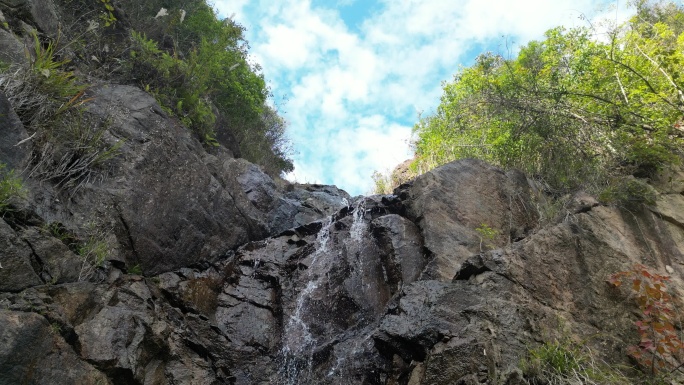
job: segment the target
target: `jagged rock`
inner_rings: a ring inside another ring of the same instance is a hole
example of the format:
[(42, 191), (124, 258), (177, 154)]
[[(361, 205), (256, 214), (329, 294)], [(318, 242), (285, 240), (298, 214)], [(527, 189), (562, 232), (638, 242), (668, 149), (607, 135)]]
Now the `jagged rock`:
[(680, 194), (684, 193), (684, 168), (678, 166), (670, 165), (657, 174), (653, 181), (654, 187), (663, 194)]
[(680, 194), (663, 194), (657, 198), (655, 204), (652, 209), (652, 211), (668, 221), (680, 227), (684, 228), (684, 195)]
[(600, 204), (597, 199), (584, 192), (578, 192), (572, 196), (568, 205), (567, 211), (573, 214), (576, 214), (588, 211), (595, 207), (599, 206)]
[(346, 192), (334, 186), (314, 184), (295, 184), (293, 189), (287, 196), (292, 199), (296, 199), (303, 202), (307, 206), (319, 212), (324, 213), (329, 212), (334, 213), (349, 205), (351, 198)]
[(35, 259), (41, 268), (40, 275), (43, 282), (58, 283), (74, 282), (85, 277), (83, 269), (85, 267), (83, 259), (75, 254), (63, 243), (57, 239), (47, 235), (33, 226), (21, 232), (21, 237), (30, 248)]
[(254, 206), (266, 216), (271, 235), (276, 235), (286, 230), (320, 220), (336, 212), (349, 205), (351, 198), (346, 192), (333, 186), (300, 184), (288, 185), (290, 191), (283, 192), (270, 177), (257, 166), (241, 159), (233, 160), (237, 179), (245, 193)]
[[(509, 376), (515, 376), (516, 366), (526, 352), (525, 346), (541, 336), (559, 338), (570, 329), (581, 339), (592, 336), (587, 343), (598, 348), (613, 362), (619, 362), (631, 336), (632, 319), (626, 303), (618, 299), (605, 282), (609, 274), (630, 269), (650, 249), (642, 235), (660, 245), (671, 244), (672, 238), (654, 229), (640, 235), (640, 230), (650, 225), (625, 222), (619, 210), (598, 207), (577, 215), (572, 222), (565, 222), (540, 231), (502, 250), (493, 250), (466, 260), (457, 273), (454, 282), (418, 281), (404, 288), (398, 309), (384, 317), (375, 337), (381, 352), (387, 356), (399, 355), (403, 362), (419, 361), (423, 363), (420, 369), (421, 384), (441, 384), (493, 382), (504, 383)], [(662, 263), (670, 259), (671, 250), (658, 250), (651, 256)], [(596, 336), (598, 329), (608, 334)]]
[(129, 267), (139, 265), (147, 274), (154, 274), (202, 260), (214, 258), (239, 245), (266, 235), (266, 230), (259, 213), (250, 203), (230, 173), (231, 160), (207, 154), (190, 132), (164, 113), (152, 96), (134, 87), (113, 85), (97, 87), (92, 92), (93, 101), (88, 104), (88, 112), (110, 122), (105, 138), (112, 145), (120, 141), (119, 155), (107, 163), (110, 170), (101, 183), (87, 183), (69, 197), (69, 205), (59, 205), (54, 202), (64, 198), (49, 189), (34, 189), (38, 213), (49, 222), (57, 221), (73, 229), (82, 229), (85, 225), (95, 223), (101, 228), (108, 229), (116, 236), (107, 239), (111, 249), (109, 259), (125, 261)]
[(276, 200), (282, 196), (275, 183), (272, 178), (262, 171), (258, 166), (243, 159), (235, 159), (233, 168), (236, 169), (237, 179), (248, 198), (256, 208), (263, 212), (268, 212), (274, 209)]
[[(485, 248), (500, 247), (523, 238), (536, 227), (539, 215), (531, 199), (532, 190), (526, 178), (522, 173), (515, 171), (506, 173), (482, 161), (473, 159), (465, 159), (439, 167), (415, 179), (412, 183), (401, 186), (394, 192), (406, 200), (407, 216), (420, 227), (425, 241), (425, 246), (432, 255), (424, 279), (451, 280), (459, 265), (467, 258)], [(488, 228), (496, 232), (489, 238), (478, 232), (477, 228)]]
[[(31, 314), (42, 326), (53, 325), (60, 330), (46, 346), (62, 346), (79, 364), (51, 369), (56, 377), (72, 375), (69, 368), (83, 366), (104, 374), (114, 384), (330, 384), (525, 384), (519, 364), (531, 346), (569, 336), (584, 343), (609, 364), (627, 364), (625, 348), (638, 342), (634, 334), (635, 308), (627, 296), (605, 284), (609, 274), (629, 270), (634, 263), (647, 263), (654, 271), (671, 274), (672, 293), (681, 291), (684, 268), (684, 228), (678, 224), (677, 202), (664, 206), (679, 194), (662, 195), (660, 205), (628, 211), (600, 205), (586, 194), (569, 195), (562, 219), (532, 231), (528, 227), (536, 224), (536, 210), (524, 211), (531, 202), (531, 188), (522, 174), (504, 172), (480, 162), (465, 161), (446, 166), (398, 190), (400, 196), (377, 196), (361, 198), (335, 209), (344, 196), (327, 187), (291, 187), (299, 199), (315, 199), (318, 217), (326, 210), (334, 212), (329, 218), (284, 230), (274, 237), (249, 242), (214, 259), (198, 261), (149, 278), (113, 273), (107, 281), (43, 285), (0, 293), (0, 308), (12, 313)], [(217, 180), (235, 181), (227, 185), (256, 219), (278, 205), (277, 199), (269, 199), (268, 192), (287, 194), (245, 162), (206, 153), (201, 162)], [(32, 255), (24, 237), (46, 261), (65, 251), (31, 225), (16, 231), (0, 222), (0, 235), (6, 234), (6, 251), (19, 246), (22, 255)], [(464, 247), (470, 254), (437, 271), (434, 250), (462, 240), (471, 240)], [(505, 234), (481, 248), (474, 227), (484, 222)], [(0, 347), (0, 368), (11, 360)], [(253, 174), (240, 182), (239, 169)], [(6, 378), (8, 372), (0, 371), (0, 384)], [(427, 233), (441, 226), (439, 235)], [(312, 194), (323, 190), (325, 198)], [(28, 364), (20, 363), (18, 373)], [(499, 207), (496, 212), (484, 205)]]
[(49, 324), (46, 319), (35, 313), (0, 310), (0, 371), (0, 384), (71, 384), (78, 385), (101, 384), (113, 384), (106, 376), (78, 357), (72, 348), (66, 344), (59, 334), (59, 330)]
[[(23, 43), (12, 33), (0, 28), (0, 61), (6, 64), (11, 64), (24, 65), (28, 64), (28, 59), (26, 55)], [(3, 22), (2, 17), (0, 17), (0, 22)], [(2, 12), (0, 10), (0, 16), (2, 16)]]
[(395, 275), (400, 275), (392, 279), (396, 282), (401, 282), (407, 284), (417, 280), (425, 267), (427, 260), (423, 251), (422, 238), (420, 234), (420, 229), (412, 222), (407, 219), (396, 214), (390, 214), (374, 219), (371, 223), (373, 235), (376, 237), (383, 256), (389, 260), (386, 264), (388, 268), (387, 274), (390, 276)]
[(295, 184), (292, 191), (288, 192), (281, 197), (277, 203), (277, 207), (272, 214), (272, 221), (276, 227), (274, 227), (276, 233), (281, 232), (287, 229), (302, 226), (309, 223), (320, 220), (334, 213), (347, 206), (351, 198), (347, 193), (332, 186)]
[(28, 246), (4, 220), (0, 219), (0, 250), (2, 250), (2, 257), (0, 261), (0, 291), (19, 291), (32, 286), (38, 285), (43, 283), (38, 275), (38, 265), (35, 269), (32, 265), (32, 253)]
[[(21, 122), (4, 94), (0, 91), (0, 162), (4, 163), (8, 169), (14, 169), (20, 168), (28, 157), (28, 153), (29, 143), (18, 144), (29, 137)], [(3, 49), (0, 45), (0, 53)]]
[(56, 37), (58, 33), (59, 25), (55, 3), (51, 0), (2, 0), (0, 3), (0, 8), (7, 17), (14, 17), (28, 21), (38, 28), (40, 32), (46, 33), (51, 36)]
[(397, 186), (408, 182), (412, 179), (416, 177), (416, 172), (411, 170), (411, 164), (414, 162), (415, 158), (411, 158), (404, 161), (396, 166), (392, 171), (391, 176), (390, 174), (392, 185)]

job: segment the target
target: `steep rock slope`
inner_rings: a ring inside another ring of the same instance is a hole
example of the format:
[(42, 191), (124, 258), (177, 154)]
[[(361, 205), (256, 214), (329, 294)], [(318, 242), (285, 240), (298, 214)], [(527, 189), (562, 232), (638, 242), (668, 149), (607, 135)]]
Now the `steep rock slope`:
[[(257, 167), (233, 158), (220, 148), (209, 154), (185, 127), (163, 112), (152, 96), (136, 88), (128, 86), (104, 85), (91, 89), (87, 114), (110, 123), (103, 135), (108, 142), (120, 144), (115, 157), (107, 163), (109, 169), (73, 189), (60, 189), (48, 180), (36, 179), (26, 172), (29, 198), (19, 209), (15, 226), (57, 224), (80, 236), (90, 228), (107, 229), (98, 235), (108, 248), (107, 260), (126, 270), (138, 265), (145, 273), (154, 274), (220, 256), (240, 245), (301, 224), (300, 216), (309, 219), (319, 218), (343, 207), (349, 196), (338, 190), (312, 186), (288, 186), (289, 192), (279, 190), (271, 179)], [(23, 152), (13, 145), (28, 137), (17, 119), (10, 114), (6, 125), (1, 126), (8, 144), (0, 148), (1, 160), (20, 170), (29, 160), (29, 146)], [(29, 252), (25, 257), (6, 262), (0, 276), (9, 280), (15, 275), (31, 274)], [(253, 196), (254, 184), (251, 180), (260, 180), (259, 186), (270, 186), (270, 205), (264, 206), (258, 198)], [(44, 275), (47, 282), (61, 275), (60, 271), (49, 271), (50, 261), (33, 261), (45, 267), (35, 274)], [(307, 195), (310, 204), (287, 199), (288, 194)], [(42, 259), (39, 252), (33, 260)]]
[[(627, 364), (626, 348), (638, 342), (633, 323), (639, 318), (629, 297), (605, 283), (607, 276), (642, 262), (655, 272), (672, 276), (671, 291), (681, 294), (684, 242), (684, 173), (673, 169), (653, 183), (661, 192), (653, 206), (625, 209), (602, 206), (586, 195), (578, 194), (549, 217), (550, 199), (520, 172), (506, 172), (477, 160), (464, 160), (440, 167), (395, 190), (395, 195), (352, 198), (334, 186), (289, 184), (272, 178), (224, 147), (206, 148), (142, 89), (94, 80), (86, 95), (84, 118), (103, 123), (102, 140), (117, 151), (104, 167), (71, 188), (32, 172), (38, 149), (5, 96), (0, 94), (0, 161), (22, 176), (28, 196), (13, 200), (0, 220), (0, 384), (477, 384), (523, 384), (519, 363), (531, 347), (563, 337), (583, 342), (610, 364)], [(63, 2), (47, 0), (0, 0), (0, 22), (7, 16), (15, 31), (32, 29), (56, 37)], [(29, 39), (0, 28), (0, 60), (21, 64)], [(90, 248), (95, 244), (104, 252), (95, 261)]]
[[(630, 211), (601, 206), (587, 196), (576, 196), (555, 222), (540, 224), (533, 184), (514, 172), (507, 174), (482, 162), (467, 159), (439, 168), (398, 189), (397, 195), (359, 198), (327, 218), (287, 230), (280, 235), (249, 243), (214, 260), (148, 277), (122, 274), (113, 268), (105, 282), (75, 282), (42, 285), (34, 279), (0, 295), (4, 349), (0, 355), (5, 383), (29, 379), (35, 383), (49, 383), (45, 372), (65, 383), (89, 383), (98, 379), (111, 384), (387, 384), (522, 383), (519, 363), (531, 345), (566, 336), (585, 341), (608, 363), (626, 363), (626, 347), (634, 343), (632, 302), (605, 283), (607, 276), (641, 262), (662, 273), (671, 272), (673, 290), (680, 291), (684, 238), (684, 223), (678, 215), (684, 200), (677, 177), (653, 207)], [(482, 247), (476, 228), (484, 223), (501, 235)], [(35, 335), (43, 335), (40, 352), (46, 357), (37, 367), (30, 353)], [(496, 210), (473, 203), (472, 196), (487, 200)], [(448, 180), (453, 189), (439, 189), (439, 180)], [(426, 232), (440, 225), (440, 238)]]

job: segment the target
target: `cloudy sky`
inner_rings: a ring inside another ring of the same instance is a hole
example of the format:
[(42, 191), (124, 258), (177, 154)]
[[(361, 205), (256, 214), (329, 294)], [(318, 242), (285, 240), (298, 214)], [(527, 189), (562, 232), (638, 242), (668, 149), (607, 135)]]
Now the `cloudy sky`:
[(461, 66), (471, 65), (478, 53), (489, 51), (514, 56), (518, 46), (532, 40), (542, 38), (546, 30), (557, 25), (574, 26), (587, 25), (586, 19), (595, 20), (602, 18), (624, 20), (629, 11), (625, 9), (625, 1), (565, 0), (215, 0), (214, 4), (221, 17), (231, 17), (247, 28), (246, 36), (251, 46), (252, 61), (261, 65), (274, 96), (273, 101), (289, 123), (289, 136), (296, 151), (293, 157), (296, 170), (287, 178), (300, 182), (334, 184), (354, 195), (368, 193), (372, 188), (371, 174), (374, 170), (387, 171), (411, 156), (410, 144), (411, 130), (420, 112), (428, 114), (437, 107), (441, 93), (441, 82), (452, 78)]

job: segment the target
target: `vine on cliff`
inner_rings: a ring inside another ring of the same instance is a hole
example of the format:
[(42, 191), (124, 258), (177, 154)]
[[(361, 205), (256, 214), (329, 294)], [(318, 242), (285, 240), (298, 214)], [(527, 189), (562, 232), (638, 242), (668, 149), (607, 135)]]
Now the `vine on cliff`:
[(621, 287), (623, 282), (631, 282), (629, 289), (641, 312), (641, 319), (635, 322), (640, 339), (639, 344), (628, 348), (628, 353), (643, 369), (648, 371), (654, 376), (662, 372), (673, 372), (681, 369), (684, 364), (684, 353), (682, 341), (675, 326), (678, 322), (678, 316), (673, 302), (674, 298), (667, 290), (667, 283), (671, 277), (652, 273), (645, 265), (635, 264), (631, 270), (616, 273), (609, 276), (608, 282), (615, 287)]

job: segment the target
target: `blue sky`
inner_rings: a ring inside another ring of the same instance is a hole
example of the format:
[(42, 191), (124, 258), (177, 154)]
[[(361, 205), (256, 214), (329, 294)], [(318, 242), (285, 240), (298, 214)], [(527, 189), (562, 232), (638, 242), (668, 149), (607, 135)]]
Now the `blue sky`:
[(557, 25), (576, 26), (588, 24), (580, 16), (585, 15), (592, 20), (623, 20), (630, 14), (623, 2), (600, 2), (592, 0), (261, 0), (215, 0), (214, 5), (221, 17), (231, 17), (245, 27), (253, 62), (260, 64), (274, 95), (273, 101), (289, 123), (288, 134), (296, 152), (293, 156), (295, 171), (286, 177), (297, 182), (334, 184), (354, 195), (368, 193), (372, 188), (371, 174), (375, 170), (385, 172), (412, 156), (410, 148), (411, 130), (420, 113), (429, 114), (439, 103), (442, 81), (450, 80), (460, 67), (470, 65), (478, 53), (490, 51), (504, 54), (531, 40), (541, 38), (546, 30)]

